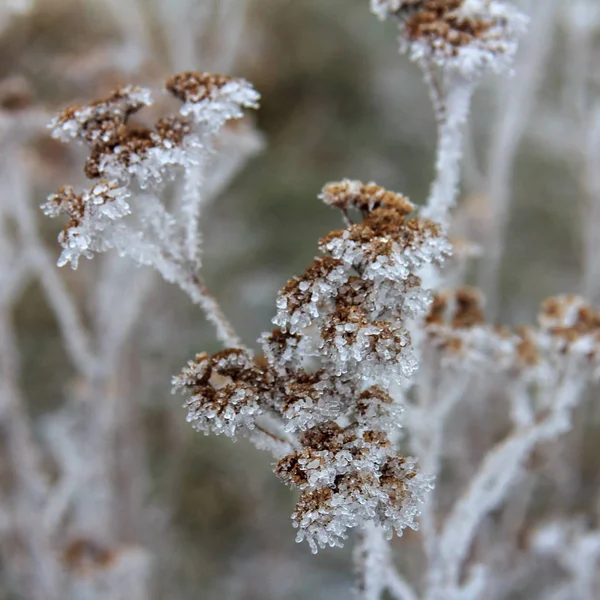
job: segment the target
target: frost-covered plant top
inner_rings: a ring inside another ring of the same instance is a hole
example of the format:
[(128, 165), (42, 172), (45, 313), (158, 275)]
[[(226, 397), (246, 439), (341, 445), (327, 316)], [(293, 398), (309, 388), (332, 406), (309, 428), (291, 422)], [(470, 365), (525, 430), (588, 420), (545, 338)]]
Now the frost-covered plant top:
[[(272, 441), (281, 458), (275, 472), (286, 483), (302, 492), (293, 517), (299, 540), (307, 539), (313, 550), (329, 545), (340, 545), (347, 529), (374, 521), (389, 534), (413, 527), (424, 492), (431, 488), (429, 479), (418, 473), (415, 462), (399, 455), (393, 443), (401, 408), (386, 391), (391, 384), (408, 380), (417, 366), (409, 331), (410, 321), (427, 312), (430, 302), (429, 292), (423, 289), (417, 273), (427, 263), (440, 263), (449, 252), (449, 244), (436, 223), (411, 215), (415, 208), (406, 198), (375, 185), (346, 180), (325, 186), (320, 198), (342, 211), (348, 226), (325, 235), (318, 244), (324, 256), (315, 259), (303, 275), (291, 279), (279, 293), (274, 321), (278, 328), (260, 338), (265, 356), (253, 357), (245, 350), (230, 349), (211, 357), (200, 353), (173, 382), (188, 393), (188, 419), (196, 429), (233, 435), (262, 433)], [(268, 433), (268, 425), (278, 425), (281, 434)]]
[(489, 67), (503, 67), (510, 63), (517, 48), (517, 36), (523, 31), (526, 20), (515, 8), (500, 0), (371, 0), (372, 11), (382, 20), (392, 16), (398, 20), (401, 51), (408, 52), (413, 60), (431, 59), (440, 66), (451, 68), (469, 74)]
[[(128, 199), (132, 192), (160, 189), (160, 184), (182, 173), (186, 179), (183, 200), (183, 211), (190, 225), (196, 225), (203, 168), (213, 149), (215, 136), (228, 119), (240, 119), (243, 115), (243, 108), (257, 108), (259, 95), (246, 80), (206, 73), (185, 72), (174, 76), (167, 81), (165, 89), (182, 102), (178, 113), (160, 117), (151, 128), (132, 121), (136, 114), (153, 103), (150, 90), (133, 86), (121, 87), (108, 96), (86, 105), (67, 108), (55, 117), (51, 125), (53, 137), (64, 141), (77, 140), (89, 146), (91, 152), (85, 163), (85, 176), (96, 182), (91, 189), (78, 193), (66, 186), (50, 197), (44, 208), (47, 215), (67, 214), (69, 221), (58, 239), (63, 248), (59, 265), (70, 263), (75, 269), (81, 256), (91, 258), (94, 252), (101, 252), (114, 247), (123, 253), (136, 254), (137, 261), (149, 264), (158, 261), (156, 244), (152, 241), (159, 219), (161, 235), (176, 238), (176, 223), (157, 214), (151, 192), (142, 195), (138, 215), (145, 222), (131, 229), (120, 220), (133, 211)], [(169, 243), (170, 251), (181, 250), (186, 237), (185, 233), (178, 242)]]

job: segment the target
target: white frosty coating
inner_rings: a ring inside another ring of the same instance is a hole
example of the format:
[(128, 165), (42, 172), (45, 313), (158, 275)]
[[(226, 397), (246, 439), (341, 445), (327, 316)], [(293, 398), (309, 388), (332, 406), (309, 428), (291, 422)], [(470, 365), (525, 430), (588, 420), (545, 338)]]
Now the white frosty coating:
[(351, 394), (351, 390), (341, 385), (334, 379), (325, 379), (315, 384), (304, 393), (300, 394), (294, 392), (286, 385), (286, 392), (294, 399), (284, 409), (282, 415), (285, 420), (285, 429), (290, 432), (304, 431), (322, 422), (333, 421), (348, 408), (342, 400), (344, 393)]
[[(392, 246), (392, 251), (390, 255), (379, 255), (372, 259), (364, 253), (370, 249), (350, 239), (350, 235), (347, 231), (342, 238), (336, 238), (327, 242), (322, 249), (336, 258), (341, 260), (350, 268), (360, 267), (362, 275), (366, 278), (379, 282), (386, 280), (402, 281), (406, 279), (427, 264), (439, 261), (451, 253), (451, 245), (445, 237), (436, 236), (427, 230), (422, 237), (412, 246), (407, 248), (401, 248), (395, 241)], [(381, 239), (386, 242), (386, 237)]]
[(191, 116), (198, 124), (204, 124), (215, 130), (219, 129), (228, 119), (237, 119), (243, 117), (243, 108), (250, 108), (257, 109), (260, 96), (250, 83), (242, 79), (233, 79), (222, 86), (211, 88), (209, 97), (203, 98), (195, 101), (193, 96), (188, 97), (188, 101), (181, 107), (180, 112), (183, 116)]
[(185, 406), (188, 410), (187, 422), (191, 424), (194, 429), (207, 433), (224, 434), (229, 437), (234, 437), (240, 428), (254, 429), (256, 417), (262, 413), (256, 396), (252, 390), (236, 389), (234, 393), (228, 395), (226, 407), (212, 407), (201, 397), (193, 396), (186, 402)]
[[(240, 429), (250, 431), (254, 429), (256, 418), (264, 412), (259, 404), (260, 400), (253, 386), (224, 383), (220, 388), (197, 387), (184, 405), (188, 412), (186, 420), (195, 429), (207, 433), (224, 434), (229, 437), (233, 437), (240, 433)], [(251, 358), (245, 353), (241, 352), (237, 354), (231, 354), (222, 358), (215, 363), (205, 354), (200, 354), (185, 367), (179, 375), (172, 379), (173, 391), (183, 388), (194, 388), (195, 384), (204, 378), (208, 379), (212, 369), (223, 371), (247, 369), (251, 367)]]
[(203, 162), (198, 159), (198, 149), (201, 154), (212, 153), (212, 148), (203, 146), (198, 135), (191, 132), (184, 140), (181, 146), (174, 146), (167, 140), (157, 140), (157, 146), (149, 149), (142, 155), (128, 153), (128, 165), (119, 157), (123, 150), (120, 146), (116, 146), (112, 153), (103, 157), (99, 167), (104, 176), (114, 178), (124, 182), (135, 179), (141, 189), (160, 186), (164, 181), (173, 180), (179, 173), (201, 168)]
[(397, 13), (402, 9), (413, 7), (423, 1), (421, 0), (371, 0), (371, 10), (380, 20), (384, 20), (389, 17)]
[(123, 118), (125, 114), (125, 106), (135, 106), (140, 108), (149, 106), (153, 104), (152, 94), (149, 89), (130, 85), (119, 90), (123, 106), (119, 106), (117, 101), (84, 106), (74, 111), (71, 119), (65, 120), (59, 115), (53, 118), (49, 125), (53, 138), (66, 142), (76, 139), (88, 134), (91, 141), (101, 140), (107, 142), (110, 138), (106, 132), (103, 138), (101, 131), (85, 132), (85, 126), (92, 120), (104, 117), (112, 117)]
[[(384, 530), (386, 538), (390, 539), (394, 531), (400, 536), (405, 528), (418, 529), (416, 519), (419, 515), (419, 506), (423, 501), (424, 495), (432, 489), (432, 481), (427, 477), (417, 473), (414, 477), (403, 479), (404, 502), (398, 503), (393, 495), (401, 490), (387, 489), (385, 485), (373, 485), (368, 480), (362, 485), (356, 485), (356, 479), (342, 477), (338, 482), (335, 492), (327, 503), (327, 510), (302, 511), (294, 513), (294, 526), (299, 529), (296, 539), (297, 543), (307, 539), (313, 553), (317, 553), (319, 548), (334, 547), (341, 547), (347, 536), (347, 530), (370, 522), (380, 525)], [(343, 473), (347, 463), (341, 456), (339, 464), (330, 468), (329, 476), (334, 478), (336, 469)], [(398, 467), (400, 471), (411, 472), (416, 465), (410, 459)], [(359, 471), (355, 477), (359, 482), (362, 476)], [(372, 460), (378, 459), (373, 455)]]
[(528, 21), (527, 17), (515, 7), (500, 0), (464, 0), (462, 7), (457, 10), (456, 14), (467, 19), (480, 19), (492, 25), (478, 36), (474, 36), (468, 44), (456, 46), (450, 44), (444, 38), (430, 39), (410, 39), (406, 34), (403, 23), (422, 3), (417, 0), (413, 2), (398, 0), (371, 0), (371, 10), (382, 20), (391, 17), (399, 19), (399, 39), (401, 52), (408, 54), (413, 61), (418, 62), (425, 60), (431, 61), (441, 68), (455, 70), (470, 78), (478, 77), (487, 70), (498, 71), (506, 70), (512, 63), (518, 47), (518, 39), (526, 29)]
[[(328, 343), (322, 342), (320, 348), (327, 361), (331, 363), (332, 371), (338, 376), (350, 373), (367, 382), (371, 381), (384, 386), (391, 381), (404, 381), (411, 377), (417, 367), (417, 362), (412, 350), (408, 333), (400, 328), (389, 337), (382, 327), (375, 323), (366, 327), (360, 327), (356, 324), (347, 323), (335, 326), (336, 332), (332, 341)], [(357, 334), (354, 343), (348, 343), (345, 335), (349, 332)]]
[[(105, 231), (131, 212), (130, 206), (127, 201), (130, 196), (130, 192), (115, 181), (102, 181), (82, 193), (82, 202), (84, 211), (77, 225), (62, 232), (58, 238), (63, 250), (58, 261), (58, 266), (63, 266), (68, 263), (75, 269), (81, 256), (91, 258), (94, 252), (105, 250), (109, 242), (105, 237)], [(45, 214), (52, 217), (68, 212), (69, 203), (68, 199), (64, 200), (58, 193), (51, 196), (43, 207)], [(72, 188), (67, 188), (66, 194), (73, 197), (74, 193)]]
[(277, 314), (273, 319), (273, 323), (278, 326), (287, 329), (292, 333), (296, 333), (307, 327), (324, 313), (331, 313), (338, 289), (347, 281), (350, 275), (349, 270), (342, 265), (327, 273), (325, 277), (314, 282), (302, 281), (299, 285), (300, 291), (310, 296), (310, 300), (292, 310), (288, 309), (288, 300), (284, 292), (279, 293), (276, 304), (278, 310)]

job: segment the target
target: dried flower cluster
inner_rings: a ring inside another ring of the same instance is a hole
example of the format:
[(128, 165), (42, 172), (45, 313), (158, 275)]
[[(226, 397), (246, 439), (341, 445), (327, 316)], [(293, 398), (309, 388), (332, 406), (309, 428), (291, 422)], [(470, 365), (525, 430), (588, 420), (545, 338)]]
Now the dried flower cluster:
[[(149, 264), (157, 262), (155, 243), (148, 244), (158, 226), (149, 220), (154, 209), (152, 198), (143, 197), (139, 211), (144, 220), (147, 231), (131, 230), (119, 221), (132, 212), (127, 199), (135, 189), (156, 191), (162, 182), (183, 173), (186, 179), (183, 211), (193, 224), (198, 209), (201, 181), (199, 177), (215, 143), (213, 138), (228, 120), (242, 118), (244, 107), (256, 108), (259, 96), (249, 83), (241, 79), (206, 73), (185, 72), (174, 76), (166, 82), (166, 89), (183, 103), (178, 113), (159, 118), (152, 128), (132, 123), (132, 117), (142, 109), (153, 104), (150, 90), (133, 86), (119, 88), (107, 97), (86, 105), (67, 108), (54, 119), (51, 125), (53, 136), (63, 141), (77, 140), (90, 146), (90, 155), (85, 164), (85, 173), (90, 180), (102, 180), (79, 195), (66, 186), (50, 197), (43, 210), (50, 216), (66, 215), (70, 218), (59, 239), (63, 249), (59, 264), (70, 263), (75, 269), (81, 256), (90, 257), (95, 252), (102, 252), (114, 247), (122, 253), (135, 253), (137, 261)], [(154, 220), (160, 219), (160, 235), (176, 238), (176, 224), (164, 216), (154, 215)]]
[(517, 37), (523, 30), (526, 20), (515, 8), (500, 0), (371, 0), (372, 11), (382, 20), (392, 16), (398, 20), (401, 51), (408, 52), (413, 60), (426, 59), (446, 68), (452, 68), (469, 75), (483, 70), (490, 66), (495, 68), (504, 67), (511, 62), (517, 47)]
[(589, 306), (582, 298), (574, 296), (561, 296), (548, 299), (543, 303), (538, 319), (539, 327), (518, 327), (515, 331), (502, 327), (490, 326), (485, 320), (481, 296), (476, 289), (469, 288), (459, 288), (454, 290), (437, 293), (425, 322), (429, 343), (443, 353), (448, 360), (464, 368), (480, 368), (487, 365), (497, 369), (516, 369), (547, 384), (556, 380), (557, 375), (567, 368), (581, 370), (581, 376), (586, 379), (597, 378), (600, 358), (600, 312)]
[[(174, 381), (175, 387), (188, 391), (188, 420), (198, 429), (234, 435), (256, 428), (259, 417), (276, 416), (291, 439), (292, 452), (280, 459), (275, 470), (281, 479), (302, 493), (292, 520), (299, 529), (298, 540), (307, 539), (315, 552), (318, 547), (341, 544), (347, 529), (371, 521), (379, 524), (389, 533), (415, 526), (418, 504), (431, 482), (417, 472), (414, 462), (399, 456), (392, 442), (401, 410), (385, 390), (393, 383), (409, 379), (417, 366), (409, 331), (410, 322), (426, 312), (430, 302), (429, 293), (422, 288), (418, 273), (425, 264), (440, 263), (451, 249), (448, 242), (434, 223), (411, 215), (416, 208), (405, 198), (375, 185), (346, 180), (325, 186), (321, 195), (324, 202), (341, 210), (348, 221), (348, 227), (328, 233), (318, 244), (325, 256), (315, 259), (303, 275), (290, 280), (279, 294), (275, 322), (278, 328), (261, 338), (265, 358), (252, 358), (245, 350), (231, 349), (212, 357), (200, 353)], [(350, 221), (354, 213), (363, 217), (357, 224)]]

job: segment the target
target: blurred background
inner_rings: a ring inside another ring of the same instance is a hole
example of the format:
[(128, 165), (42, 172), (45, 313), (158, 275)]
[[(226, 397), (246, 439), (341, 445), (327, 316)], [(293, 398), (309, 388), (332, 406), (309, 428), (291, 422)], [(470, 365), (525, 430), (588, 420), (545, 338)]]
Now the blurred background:
[[(5, 203), (16, 200), (7, 178), (17, 161), (27, 177), (29, 202), (36, 208), (63, 183), (82, 184), (83, 149), (69, 149), (50, 139), (43, 125), (63, 106), (93, 99), (124, 82), (159, 87), (169, 74), (184, 69), (224, 71), (251, 80), (263, 98), (253, 124), (263, 144), (204, 214), (204, 276), (248, 345), (270, 326), (277, 290), (314, 258), (317, 238), (339, 225), (338, 215), (318, 202), (317, 195), (324, 183), (345, 177), (373, 181), (409, 196), (416, 204), (425, 200), (433, 174), (436, 131), (428, 93), (417, 68), (398, 53), (394, 23), (378, 23), (363, 0), (0, 0), (0, 100), (2, 104), (2, 187)], [(153, 596), (182, 599), (347, 599), (352, 580), (350, 550), (325, 551), (315, 559), (305, 545), (295, 545), (290, 516), (296, 499), (272, 474), (271, 458), (244, 443), (196, 434), (185, 422), (181, 397), (170, 395), (170, 377), (197, 352), (220, 348), (200, 311), (180, 291), (157, 279), (151, 282), (121, 356), (119, 380), (136, 406), (120, 436), (136, 440), (128, 455), (137, 467), (124, 473), (129, 485), (135, 479), (136, 499), (120, 517), (118, 544), (145, 547), (150, 557)], [(468, 277), (494, 294), (490, 312), (500, 323), (531, 323), (543, 298), (561, 292), (595, 294), (595, 206), (600, 124), (600, 60), (596, 60), (600, 2), (521, 2), (534, 8), (531, 32), (521, 52), (514, 77), (490, 80), (478, 90), (468, 133), (462, 200), (455, 219), (455, 234), (480, 246), (483, 256)], [(65, 354), (57, 320), (37, 277), (27, 277), (10, 311), (20, 355), (18, 381), (35, 436), (44, 441), (47, 422), (84, 386)], [(98, 269), (85, 260), (76, 272), (64, 269), (59, 273), (80, 305), (85, 322), (93, 321), (93, 304), (88, 293)], [(9, 545), (0, 568), (0, 599), (25, 598), (6, 559), (17, 551)], [(38, 227), (52, 259), (59, 255), (58, 225), (37, 212)], [(81, 548), (65, 538), (65, 560), (79, 569)], [(120, 293), (128, 297), (141, 282), (138, 277), (125, 280)], [(505, 245), (505, 252), (488, 252), (485, 244)], [(117, 314), (122, 302), (117, 295), (112, 304)], [(9, 218), (2, 235), (12, 236)]]

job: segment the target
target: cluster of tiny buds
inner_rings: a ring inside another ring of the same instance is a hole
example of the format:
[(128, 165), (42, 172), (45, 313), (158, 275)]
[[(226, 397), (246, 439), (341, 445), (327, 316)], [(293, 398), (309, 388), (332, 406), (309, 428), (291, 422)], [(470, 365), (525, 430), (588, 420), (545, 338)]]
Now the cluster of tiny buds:
[[(341, 545), (346, 536), (346, 530), (368, 521), (379, 523), (390, 535), (394, 527), (400, 535), (405, 527), (414, 527), (421, 495), (429, 489), (431, 482), (416, 470), (414, 462), (397, 454), (385, 432), (355, 425), (343, 428), (335, 422), (324, 422), (304, 432), (299, 438), (302, 448), (280, 460), (276, 466), (276, 474), (287, 484), (302, 491), (292, 518), (298, 532), (297, 541), (307, 539), (314, 553), (320, 547)], [(381, 407), (374, 408), (378, 403), (393, 404), (392, 400), (379, 387), (362, 392), (356, 407), (362, 407), (362, 417), (365, 422), (370, 411), (377, 412)]]
[(294, 440), (289, 451), (279, 460), (275, 472), (287, 484), (302, 492), (293, 517), (299, 540), (307, 539), (313, 551), (328, 545), (341, 545), (347, 529), (374, 521), (390, 534), (414, 526), (422, 496), (432, 486), (428, 478), (419, 473), (414, 462), (399, 455), (391, 440), (399, 426), (401, 408), (386, 392), (392, 382), (406, 381), (416, 368), (408, 323), (427, 312), (431, 294), (423, 288), (418, 273), (426, 264), (442, 262), (450, 251), (449, 243), (436, 223), (411, 215), (416, 207), (406, 198), (372, 183), (345, 180), (324, 186), (320, 199), (341, 211), (346, 217), (348, 227), (328, 233), (318, 244), (325, 255), (315, 259), (303, 274), (288, 281), (277, 298), (276, 330), (261, 337), (263, 355), (256, 357), (241, 349), (230, 349), (211, 357), (200, 353), (174, 380), (174, 386), (187, 392), (188, 419), (196, 429), (234, 436), (252, 433), (262, 418), (275, 416)]
[(591, 377), (596, 377), (600, 358), (600, 312), (590, 307), (582, 298), (575, 296), (562, 296), (550, 298), (543, 303), (537, 327), (523, 326), (512, 329), (487, 324), (485, 320), (482, 297), (476, 289), (465, 287), (437, 293), (425, 321), (429, 342), (454, 365), (470, 368), (483, 365), (496, 369), (517, 369), (527, 377), (537, 373), (542, 377), (546, 376), (549, 369), (558, 372), (575, 363), (585, 370), (591, 370)]
[(488, 67), (502, 68), (510, 63), (516, 50), (516, 40), (526, 26), (526, 18), (512, 6), (500, 0), (371, 0), (372, 11), (382, 20), (392, 16), (399, 21), (399, 34), (402, 51), (407, 51), (416, 60), (432, 58), (439, 66), (452, 67), (469, 75)]
[(131, 118), (143, 108), (151, 105), (153, 101), (150, 90), (134, 86), (127, 86), (119, 88), (106, 97), (84, 106), (75, 106), (65, 109), (53, 119), (51, 125), (53, 136), (63, 141), (74, 139), (87, 143), (92, 150), (85, 167), (86, 176), (91, 179), (109, 175), (126, 180), (132, 176), (136, 176), (143, 188), (147, 181), (156, 181), (159, 177), (152, 173), (152, 166), (160, 172), (161, 162), (165, 165), (176, 163), (180, 155), (173, 156), (173, 150), (182, 147), (186, 142), (193, 141), (194, 124), (210, 125), (211, 129), (218, 128), (228, 119), (240, 118), (244, 107), (256, 108), (259, 96), (249, 83), (241, 79), (207, 73), (184, 72), (171, 77), (166, 83), (166, 89), (175, 97), (183, 102), (178, 114), (161, 117), (151, 128), (131, 123)]

